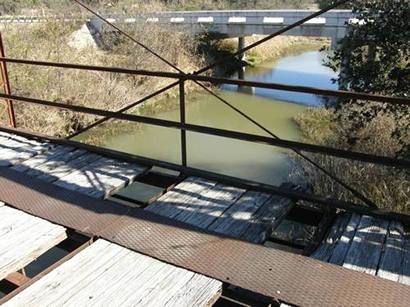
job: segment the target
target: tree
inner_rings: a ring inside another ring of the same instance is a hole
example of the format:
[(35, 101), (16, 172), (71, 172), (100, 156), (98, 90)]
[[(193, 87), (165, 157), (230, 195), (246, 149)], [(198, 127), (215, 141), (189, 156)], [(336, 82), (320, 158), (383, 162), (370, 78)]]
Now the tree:
[[(328, 7), (333, 4), (337, 1), (341, 1), (339, 0), (316, 0), (316, 2), (318, 5), (320, 9), (322, 9)], [(342, 5), (338, 6), (338, 9), (350, 9), (351, 7), (351, 5), (348, 1), (347, 3)]]
[(410, 22), (410, 4), (408, 0), (368, 0), (364, 1), (355, 1), (353, 11), (357, 16), (356, 22), (349, 25), (348, 33), (340, 42), (328, 65), (335, 70), (342, 69), (338, 80), (339, 84), (347, 85), (349, 89), (357, 91), (383, 94), (397, 96), (408, 96), (410, 88)]
[[(410, 91), (410, 4), (408, 0), (363, 0), (353, 2), (353, 11), (356, 15), (356, 22), (350, 24), (347, 34), (341, 41), (327, 63), (334, 71), (340, 71), (338, 79), (334, 81), (339, 83), (343, 89), (354, 91), (402, 97), (409, 97)], [(336, 107), (343, 108), (344, 118), (349, 120), (353, 128), (360, 128), (377, 116), (385, 113), (396, 118), (397, 123), (401, 123), (393, 136), (401, 139), (404, 134), (408, 134), (410, 123), (409, 106), (378, 103), (369, 104), (365, 101), (353, 101), (339, 100)], [(350, 108), (345, 107), (350, 104)]]

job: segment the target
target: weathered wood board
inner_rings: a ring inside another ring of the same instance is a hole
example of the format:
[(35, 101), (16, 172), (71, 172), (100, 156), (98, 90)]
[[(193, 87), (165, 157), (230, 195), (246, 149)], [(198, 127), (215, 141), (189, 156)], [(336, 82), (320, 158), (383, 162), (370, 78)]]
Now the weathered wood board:
[(277, 228), (278, 226), (292, 209), (296, 204), (290, 199), (279, 196), (273, 195), (254, 215), (250, 220), (250, 224), (241, 238), (248, 241), (261, 244), (265, 242), (271, 234), (273, 230)]
[(229, 207), (215, 222), (210, 225), (209, 229), (217, 232), (235, 237), (241, 238), (249, 227), (254, 223), (253, 219), (256, 213), (268, 200), (272, 196), (268, 194), (252, 191), (247, 191), (237, 202), (236, 204)]
[(254, 191), (248, 191), (239, 188), (228, 186), (212, 181), (196, 177), (189, 177), (159, 198), (157, 201), (147, 207), (146, 210), (183, 222), (194, 225), (200, 228), (210, 230), (222, 234), (249, 241), (256, 243), (263, 243), (267, 238), (271, 230), (276, 227), (287, 213), (292, 209), (295, 204), (288, 199)]
[[(328, 261), (332, 255), (337, 245), (341, 239), (344, 232), (350, 219), (351, 215), (346, 213), (338, 217), (330, 229), (324, 241), (312, 254), (311, 257), (322, 261)], [(346, 243), (340, 242), (342, 245)]]
[(143, 166), (101, 157), (93, 162), (80, 169), (74, 171), (54, 182), (57, 185), (67, 189), (76, 191), (97, 198), (105, 198), (132, 182), (136, 177), (146, 172), (149, 168)]
[(4, 135), (0, 136), (0, 166), (9, 166), (14, 165), (34, 156), (46, 150), (51, 146), (47, 143), (41, 143), (18, 136), (9, 134), (11, 135)]
[(75, 147), (58, 145), (54, 147), (43, 153), (41, 153), (12, 167), (12, 169), (13, 169), (20, 172), (27, 172), (31, 170), (35, 170), (35, 169), (48, 161), (52, 160), (56, 160), (60, 159), (60, 157), (73, 150), (75, 149), (73, 148)]
[(137, 177), (141, 175), (149, 169), (149, 167), (128, 163), (106, 158), (100, 155), (88, 152), (83, 149), (79, 149), (71, 146), (53, 145), (46, 142), (42, 143), (24, 138), (13, 134), (2, 133), (0, 136), (0, 166), (10, 166), (17, 171), (23, 172), (32, 177), (40, 179), (96, 198), (104, 198), (109, 196), (130, 183)]
[(338, 265), (342, 265), (346, 268), (355, 270), (405, 284), (410, 285), (410, 237), (400, 222), (383, 220), (356, 214), (348, 214), (340, 214), (329, 231), (328, 235), (318, 248), (312, 253), (311, 257)]
[(399, 282), (408, 285), (410, 285), (410, 232), (407, 230), (403, 237), (404, 241), (403, 246), (403, 256), (402, 263), (401, 265), (399, 274), (400, 274), (399, 278)]
[(361, 219), (350, 247), (343, 264), (344, 267), (367, 273), (372, 275), (376, 275), (377, 268), (380, 260), (384, 242), (386, 238), (389, 222), (384, 220), (372, 218), (372, 217), (363, 215)]
[(405, 256), (404, 247), (405, 242), (403, 225), (398, 222), (390, 222), (389, 228), (386, 241), (384, 247), (384, 251), (381, 258), (377, 272), (377, 276), (388, 279), (394, 281), (399, 281), (401, 271), (401, 267), (403, 264), (403, 257)]
[(72, 258), (40, 279), (7, 302), (3, 306), (100, 306), (104, 305), (115, 306), (208, 306), (214, 303), (220, 296), (222, 289), (222, 282), (162, 262), (137, 253), (115, 244), (100, 239)]
[(62, 241), (67, 237), (65, 228), (51, 223), (42, 219), (32, 216), (19, 210), (14, 209), (4, 205), (0, 205), (0, 280), (4, 278), (8, 275), (21, 269), (41, 255)]
[(349, 250), (356, 232), (358, 226), (361, 219), (361, 216), (357, 214), (352, 214), (348, 223), (343, 233), (341, 238), (337, 242), (332, 254), (330, 257), (329, 262), (335, 264), (339, 265), (343, 265), (346, 256)]

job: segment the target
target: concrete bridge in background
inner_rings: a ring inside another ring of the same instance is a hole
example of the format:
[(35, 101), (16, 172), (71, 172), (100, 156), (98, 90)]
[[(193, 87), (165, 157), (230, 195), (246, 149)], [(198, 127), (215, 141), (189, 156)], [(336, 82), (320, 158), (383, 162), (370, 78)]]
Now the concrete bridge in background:
[[(108, 21), (125, 26), (133, 24), (145, 24), (149, 23), (168, 26), (173, 28), (178, 31), (188, 31), (192, 33), (209, 33), (218, 37), (235, 37), (239, 38), (240, 47), (243, 42), (241, 38), (255, 34), (264, 35), (268, 35), (273, 33), (306, 17), (315, 12), (314, 10), (230, 10), (228, 11), (172, 11), (153, 13), (144, 13), (131, 15), (121, 14), (103, 14)], [(319, 17), (312, 19), (300, 26), (286, 32), (286, 35), (297, 36), (324, 37), (331, 38), (333, 48), (339, 40), (345, 36), (349, 24), (358, 22), (351, 10), (332, 10), (323, 14)], [(51, 17), (29, 16), (0, 16), (0, 25), (13, 24), (29, 24), (47, 21)], [(106, 26), (103, 21), (98, 18), (94, 17), (90, 19), (85, 19), (92, 34), (101, 33)], [(69, 21), (79, 18), (71, 17), (54, 17)]]
[[(113, 23), (123, 25), (149, 23), (169, 26), (179, 31), (188, 31), (192, 33), (208, 33), (223, 37), (236, 37), (240, 38), (256, 34), (263, 35), (271, 34), (308, 16), (316, 11), (310, 10), (233, 10), (231, 11), (180, 11), (151, 13), (134, 15), (114, 14), (103, 16)], [(332, 10), (310, 20), (301, 26), (286, 32), (286, 35), (299, 36), (322, 37), (327, 37), (331, 39), (333, 48), (338, 41), (345, 36), (349, 23), (356, 22), (354, 15), (351, 10)], [(105, 26), (103, 21), (97, 18), (93, 18), (88, 22), (93, 31), (101, 32)]]
[[(254, 35), (269, 35), (310, 15), (316, 11), (312, 10), (228, 10), (226, 11), (172, 11), (153, 13), (144, 13), (131, 15), (121, 14), (103, 14), (105, 18), (112, 23), (126, 27), (135, 24), (155, 24), (167, 26), (176, 31), (183, 31), (197, 34), (208, 33), (217, 37), (238, 37), (238, 49), (244, 48), (244, 37)], [(316, 37), (326, 37), (330, 39), (332, 48), (336, 46), (337, 42), (346, 35), (349, 24), (359, 22), (351, 10), (332, 10), (312, 19), (300, 26), (286, 32), (284, 35)], [(46, 21), (54, 17), (18, 16), (0, 16), (0, 25), (15, 24), (26, 25)], [(89, 19), (83, 18), (87, 25), (81, 29), (82, 33), (90, 32), (98, 44), (98, 35), (105, 29), (115, 31), (107, 26), (101, 19), (94, 17)], [(55, 18), (67, 21), (78, 20), (77, 16), (63, 17), (56, 16)]]

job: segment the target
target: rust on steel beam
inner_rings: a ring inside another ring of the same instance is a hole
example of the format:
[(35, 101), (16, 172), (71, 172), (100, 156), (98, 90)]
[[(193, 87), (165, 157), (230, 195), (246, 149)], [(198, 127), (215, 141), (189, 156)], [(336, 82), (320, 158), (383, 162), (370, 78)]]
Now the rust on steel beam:
[(11, 283), (19, 287), (28, 282), (29, 280), (30, 282), (30, 278), (23, 274), (19, 272), (15, 272), (10, 274), (4, 279)]
[(192, 167), (184, 167), (180, 165), (172, 163), (122, 152), (106, 148), (101, 148), (96, 146), (65, 139), (61, 139), (25, 131), (20, 129), (13, 129), (0, 126), (0, 131), (16, 134), (33, 139), (53, 142), (57, 144), (68, 145), (76, 147), (105, 156), (133, 163), (137, 163), (149, 166), (155, 166), (182, 173), (185, 176), (197, 176), (212, 180), (218, 181), (228, 185), (232, 185), (236, 187), (274, 194), (289, 198), (295, 201), (299, 200), (303, 200), (323, 206), (326, 208), (336, 208), (350, 212), (354, 212), (388, 220), (396, 220), (410, 226), (410, 216), (377, 208), (370, 208), (357, 203), (338, 200), (333, 198), (300, 192), (280, 187), (244, 179), (216, 173)]
[[(288, 91), (336, 97), (350, 99), (366, 100), (384, 103), (410, 105), (410, 99), (403, 97), (397, 97), (355, 92), (323, 89), (311, 87), (290, 85), (275, 83), (270, 83), (221, 78), (206, 76), (202, 76), (191, 74), (184, 74), (173, 72), (154, 71), (130, 69), (126, 68), (98, 66), (66, 63), (39, 61), (20, 59), (16, 59), (0, 57), (0, 62), (16, 63), (20, 64), (40, 66), (83, 70), (107, 72), (156, 77), (174, 79), (182, 79), (188, 81), (199, 81), (212, 83), (213, 85), (226, 84), (262, 88), (267, 89)], [(178, 81), (172, 84), (174, 86), (178, 85)]]
[[(2, 79), (3, 89), (5, 94), (10, 95), (11, 95), (11, 90), (6, 61), (5, 63), (4, 61), (0, 62), (0, 67)], [(7, 110), (9, 122), (9, 125), (14, 128), (16, 127), (16, 123), (14, 109), (12, 100), (8, 99), (5, 99), (5, 106)], [(5, 50), (3, 42), (3, 40), (1, 32), (0, 33), (0, 55), (3, 59), (5, 56)]]

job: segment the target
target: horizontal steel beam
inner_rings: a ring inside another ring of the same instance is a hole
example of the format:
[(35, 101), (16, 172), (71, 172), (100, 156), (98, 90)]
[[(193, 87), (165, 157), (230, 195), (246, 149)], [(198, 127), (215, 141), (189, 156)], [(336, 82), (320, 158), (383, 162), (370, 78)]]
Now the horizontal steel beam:
[(251, 134), (222, 129), (190, 124), (184, 124), (177, 122), (167, 120), (148, 117), (137, 115), (120, 113), (98, 109), (55, 102), (19, 96), (2, 94), (0, 92), (0, 98), (29, 103), (37, 105), (46, 106), (99, 116), (108, 117), (123, 120), (182, 130), (223, 137), (245, 141), (290, 149), (294, 149), (302, 151), (329, 155), (341, 158), (355, 160), (369, 163), (373, 163), (388, 166), (410, 169), (410, 160), (404, 160), (356, 152), (298, 142)]
[(364, 214), (379, 218), (399, 221), (410, 226), (410, 217), (409, 215), (392, 212), (376, 208), (372, 208), (359, 204), (351, 202), (338, 200), (333, 198), (320, 196), (303, 192), (299, 192), (289, 189), (244, 179), (216, 173), (196, 168), (183, 166), (178, 164), (168, 162), (145, 157), (96, 146), (75, 141), (48, 136), (37, 133), (29, 132), (19, 129), (0, 126), (0, 131), (17, 134), (29, 138), (33, 138), (39, 140), (46, 140), (57, 144), (73, 146), (79, 148), (105, 156), (132, 163), (142, 164), (150, 167), (155, 166), (175, 171), (180, 172), (186, 176), (197, 176), (246, 189), (275, 194), (289, 198), (295, 201), (302, 200), (310, 202), (327, 207), (340, 209), (360, 214)]
[(410, 99), (402, 97), (396, 97), (354, 92), (333, 90), (321, 89), (312, 87), (288, 85), (284, 84), (238, 80), (197, 75), (195, 74), (185, 74), (173, 72), (154, 71), (131, 69), (116, 67), (97, 66), (77, 64), (37, 61), (20, 59), (4, 58), (0, 57), (0, 61), (11, 63), (49, 67), (84, 70), (117, 73), (155, 77), (175, 79), (186, 80), (201, 82), (208, 82), (215, 85), (224, 84), (261, 88), (276, 90), (305, 93), (318, 95), (329, 96), (351, 99), (366, 100), (394, 104), (410, 105)]

